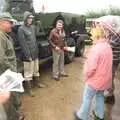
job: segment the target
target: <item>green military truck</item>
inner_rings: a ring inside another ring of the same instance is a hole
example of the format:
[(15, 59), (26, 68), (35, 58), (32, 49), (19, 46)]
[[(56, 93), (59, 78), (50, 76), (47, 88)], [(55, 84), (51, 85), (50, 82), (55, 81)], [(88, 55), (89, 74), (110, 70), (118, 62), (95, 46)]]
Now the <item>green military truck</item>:
[[(85, 44), (84, 40), (87, 39), (88, 39), (89, 35), (87, 33), (85, 28), (86, 20), (85, 16), (83, 15), (74, 14), (70, 13), (59, 12), (51, 13), (35, 13), (33, 6), (33, 1), (31, 0), (5, 0), (5, 6), (4, 10), (8, 12), (9, 11), (13, 17), (15, 19), (19, 22), (17, 23), (22, 23), (23, 17), (23, 13), (26, 11), (31, 11), (35, 16), (35, 24), (37, 32), (36, 35), (37, 40), (39, 48), (39, 57), (40, 61), (44, 61), (50, 59), (48, 58), (52, 58), (52, 53), (49, 46), (50, 46), (49, 43), (48, 38), (50, 30), (54, 27), (55, 23), (58, 19), (62, 19), (64, 22), (64, 27), (66, 34), (66, 39), (68, 46), (75, 46), (75, 53), (71, 52), (66, 52), (65, 55), (65, 63), (69, 63), (73, 61), (74, 56), (81, 56), (84, 54)], [(19, 45), (16, 39), (15, 43), (17, 47), (15, 47), (16, 49), (17, 56), (19, 57), (20, 53), (19, 55), (20, 48)], [(17, 33), (17, 30), (20, 25), (19, 24), (15, 26), (14, 32)]]
[(43, 26), (44, 26), (44, 30), (45, 30), (47, 35), (49, 35), (50, 30), (54, 27), (57, 20), (60, 19), (64, 21), (64, 27), (66, 34), (66, 40), (69, 46), (70, 45), (71, 47), (71, 43), (74, 43), (75, 49), (75, 56), (82, 56), (84, 54), (85, 44), (85, 40), (90, 38), (88, 37), (90, 37), (86, 30), (86, 17), (84, 15), (80, 15), (71, 13), (59, 12), (56, 12), (52, 13), (40, 13), (36, 14), (36, 19), (40, 20), (41, 21)]
[[(49, 21), (49, 18), (44, 18), (46, 19), (44, 22), (44, 19), (41, 20), (41, 19), (42, 18), (37, 16), (39, 15), (35, 13), (33, 6), (33, 1), (31, 0), (6, 0), (6, 8), (4, 10), (8, 12), (8, 10), (13, 17), (15, 19), (19, 22), (18, 23), (14, 28), (16, 29), (12, 30), (16, 33), (18, 28), (22, 22), (23, 18), (23, 13), (26, 11), (31, 11), (35, 16), (35, 21), (34, 21), (36, 28), (37, 31), (36, 36), (38, 44), (39, 50), (39, 54), (40, 64), (43, 60), (44, 61), (48, 60), (52, 58), (52, 53), (50, 47), (50, 45), (48, 39), (48, 35), (49, 35), (47, 30), (49, 30), (45, 28), (49, 23), (53, 24), (54, 20), (53, 18), (52, 21)], [(70, 52), (66, 52), (65, 55), (65, 63), (68, 63), (72, 62), (72, 61), (74, 57), (74, 53)], [(15, 42), (15, 47), (18, 59), (20, 56), (20, 47), (16, 39)], [(74, 42), (70, 42), (72, 43), (69, 43), (70, 46), (75, 46)], [(49, 28), (52, 26), (48, 26), (47, 28)], [(46, 22), (46, 24), (42, 24), (44, 23)], [(45, 16), (47, 15), (45, 14), (44, 14)], [(42, 17), (43, 18), (43, 15)]]

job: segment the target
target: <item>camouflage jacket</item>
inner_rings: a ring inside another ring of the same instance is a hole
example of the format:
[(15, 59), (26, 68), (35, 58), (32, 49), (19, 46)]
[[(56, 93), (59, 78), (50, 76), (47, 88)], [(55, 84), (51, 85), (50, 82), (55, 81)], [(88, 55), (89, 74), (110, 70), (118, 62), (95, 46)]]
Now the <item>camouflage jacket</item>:
[(5, 31), (0, 30), (0, 76), (5, 70), (9, 69), (13, 71), (17, 71), (16, 60), (14, 49), (12, 43), (10, 39), (12, 39), (6, 34), (8, 33), (3, 32)]

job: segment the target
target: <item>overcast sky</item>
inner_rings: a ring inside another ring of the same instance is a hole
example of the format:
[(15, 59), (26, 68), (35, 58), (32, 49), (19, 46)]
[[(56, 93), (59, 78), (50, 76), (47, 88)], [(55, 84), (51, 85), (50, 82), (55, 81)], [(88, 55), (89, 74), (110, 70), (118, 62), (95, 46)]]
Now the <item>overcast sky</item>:
[(34, 4), (35, 11), (38, 12), (42, 11), (42, 7), (44, 4), (45, 8), (45, 11), (48, 12), (57, 12), (55, 11), (59, 12), (57, 11), (64, 12), (69, 12), (74, 13), (83, 14), (89, 10), (99, 10), (103, 8), (103, 9), (107, 9), (110, 5), (115, 6), (116, 6), (120, 7), (120, 1), (118, 0), (33, 0)]

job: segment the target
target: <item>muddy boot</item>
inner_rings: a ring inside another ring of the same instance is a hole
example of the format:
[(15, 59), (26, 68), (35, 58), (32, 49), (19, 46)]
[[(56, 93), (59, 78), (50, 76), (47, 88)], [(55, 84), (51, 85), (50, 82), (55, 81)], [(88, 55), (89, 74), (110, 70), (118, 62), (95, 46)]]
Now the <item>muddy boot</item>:
[(105, 95), (104, 96), (104, 100), (105, 98), (104, 102), (107, 104), (114, 105), (115, 103), (115, 97), (113, 91), (107, 91)]
[(24, 120), (25, 116), (22, 112), (19, 112), (19, 119), (17, 120)]
[(93, 110), (94, 120), (104, 120), (104, 118), (102, 119), (97, 116)]
[(64, 73), (60, 74), (60, 77), (68, 77), (68, 74)]
[(45, 85), (40, 83), (40, 77), (38, 76), (33, 77), (34, 81), (33, 79), (34, 85), (34, 86), (40, 88), (44, 88), (45, 86)]
[(35, 97), (34, 92), (33, 94), (32, 88), (31, 81), (26, 81), (27, 90), (27, 94), (28, 93), (30, 97)]
[(114, 105), (115, 103), (115, 96), (113, 95), (109, 96), (105, 96), (105, 103), (107, 104)]

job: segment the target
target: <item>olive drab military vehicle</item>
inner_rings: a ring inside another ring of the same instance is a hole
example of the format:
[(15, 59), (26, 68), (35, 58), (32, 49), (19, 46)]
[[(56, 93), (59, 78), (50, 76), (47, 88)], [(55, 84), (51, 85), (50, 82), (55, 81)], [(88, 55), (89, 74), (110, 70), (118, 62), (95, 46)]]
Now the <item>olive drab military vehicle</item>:
[[(75, 46), (76, 50), (75, 48), (75, 56), (82, 56), (84, 54), (85, 44), (85, 40), (90, 38), (89, 33), (87, 33), (86, 29), (85, 25), (86, 27), (86, 17), (83, 15), (74, 14), (70, 13), (60, 12), (55, 12), (53, 13), (42, 13), (36, 14), (36, 18), (39, 19), (41, 19), (42, 23), (47, 34), (49, 34), (50, 30), (54, 27), (57, 20), (60, 19), (64, 21), (64, 27), (66, 34), (66, 40), (69, 46)], [(66, 58), (69, 58), (68, 62), (69, 61), (71, 57), (72, 59), (73, 54), (70, 53), (70, 56)]]
[[(81, 15), (69, 13), (60, 12), (50, 13), (35, 13), (33, 6), (33, 0), (5, 0), (5, 5), (4, 10), (9, 11), (13, 17), (15, 19), (16, 19), (21, 23), (23, 19), (23, 13), (26, 11), (30, 11), (34, 14), (35, 18), (35, 22), (36, 30), (36, 35), (39, 48), (39, 57), (42, 62), (43, 59), (43, 61), (47, 59), (52, 57), (52, 53), (49, 46), (48, 38), (50, 30), (54, 27), (56, 22), (58, 19), (62, 19), (64, 22), (64, 27), (66, 35), (66, 39), (68, 46), (75, 46), (75, 53), (69, 52), (65, 53), (65, 62), (68, 63), (72, 62), (74, 55), (77, 56), (82, 56), (84, 53), (85, 46), (85, 42), (83, 42), (87, 39), (89, 39), (89, 35), (86, 31), (85, 27), (86, 21), (86, 19), (84, 15)], [(18, 24), (16, 28), (20, 27), (19, 26)], [(17, 41), (16, 39), (16, 44), (18, 45)], [(15, 31), (17, 31), (16, 29)]]
[[(40, 62), (43, 61), (45, 61), (52, 58), (52, 54), (49, 44), (50, 46), (48, 39), (49, 32), (50, 28), (54, 27), (52, 26), (50, 26), (54, 24), (56, 19), (57, 19), (57, 16), (52, 19), (46, 16), (48, 15), (44, 14), (43, 15), (43, 16), (40, 16), (40, 14), (36, 14), (33, 7), (33, 1), (31, 0), (5, 0), (5, 6), (4, 10), (8, 12), (9, 10), (10, 14), (14, 17), (13, 18), (17, 20), (19, 24), (15, 25), (14, 30), (13, 30), (16, 34), (17, 32), (17, 30), (21, 23), (22, 23), (23, 19), (23, 14), (25, 11), (29, 11), (33, 13), (35, 17), (35, 21), (34, 21), (36, 28), (36, 36), (39, 48), (39, 56)], [(69, 63), (72, 62), (72, 61), (74, 57), (74, 53), (70, 52), (66, 52), (65, 55), (65, 63)], [(16, 51), (18, 57), (20, 57), (19, 51), (20, 51), (19, 43), (15, 39), (15, 43), (17, 47), (15, 47)], [(69, 40), (67, 38), (68, 45), (73, 46), (75, 46), (75, 42), (74, 42), (71, 37)], [(42, 17), (46, 19), (44, 19), (40, 18)], [(50, 23), (51, 25), (47, 25)], [(43, 17), (44, 15), (46, 17)], [(48, 20), (51, 19), (51, 21)]]
[[(33, 13), (34, 16), (35, 14), (35, 12), (33, 6), (33, 1), (31, 0), (6, 0), (6, 9), (7, 13), (9, 10), (10, 14), (14, 17), (13, 18), (17, 20), (17, 24), (14, 26), (13, 31), (17, 36), (17, 31), (20, 25), (23, 24), (23, 15), (25, 11), (29, 11)], [(45, 61), (52, 58), (52, 53), (50, 49), (48, 40), (46, 34), (45, 36), (45, 32), (41, 24), (40, 20), (36, 21), (33, 22), (35, 22), (35, 26), (37, 33), (36, 31), (36, 36), (39, 49), (39, 54), (40, 64), (43, 61)], [(19, 37), (15, 37), (15, 34), (14, 36), (15, 46), (16, 54), (18, 59), (21, 59), (21, 51), (17, 38)]]

